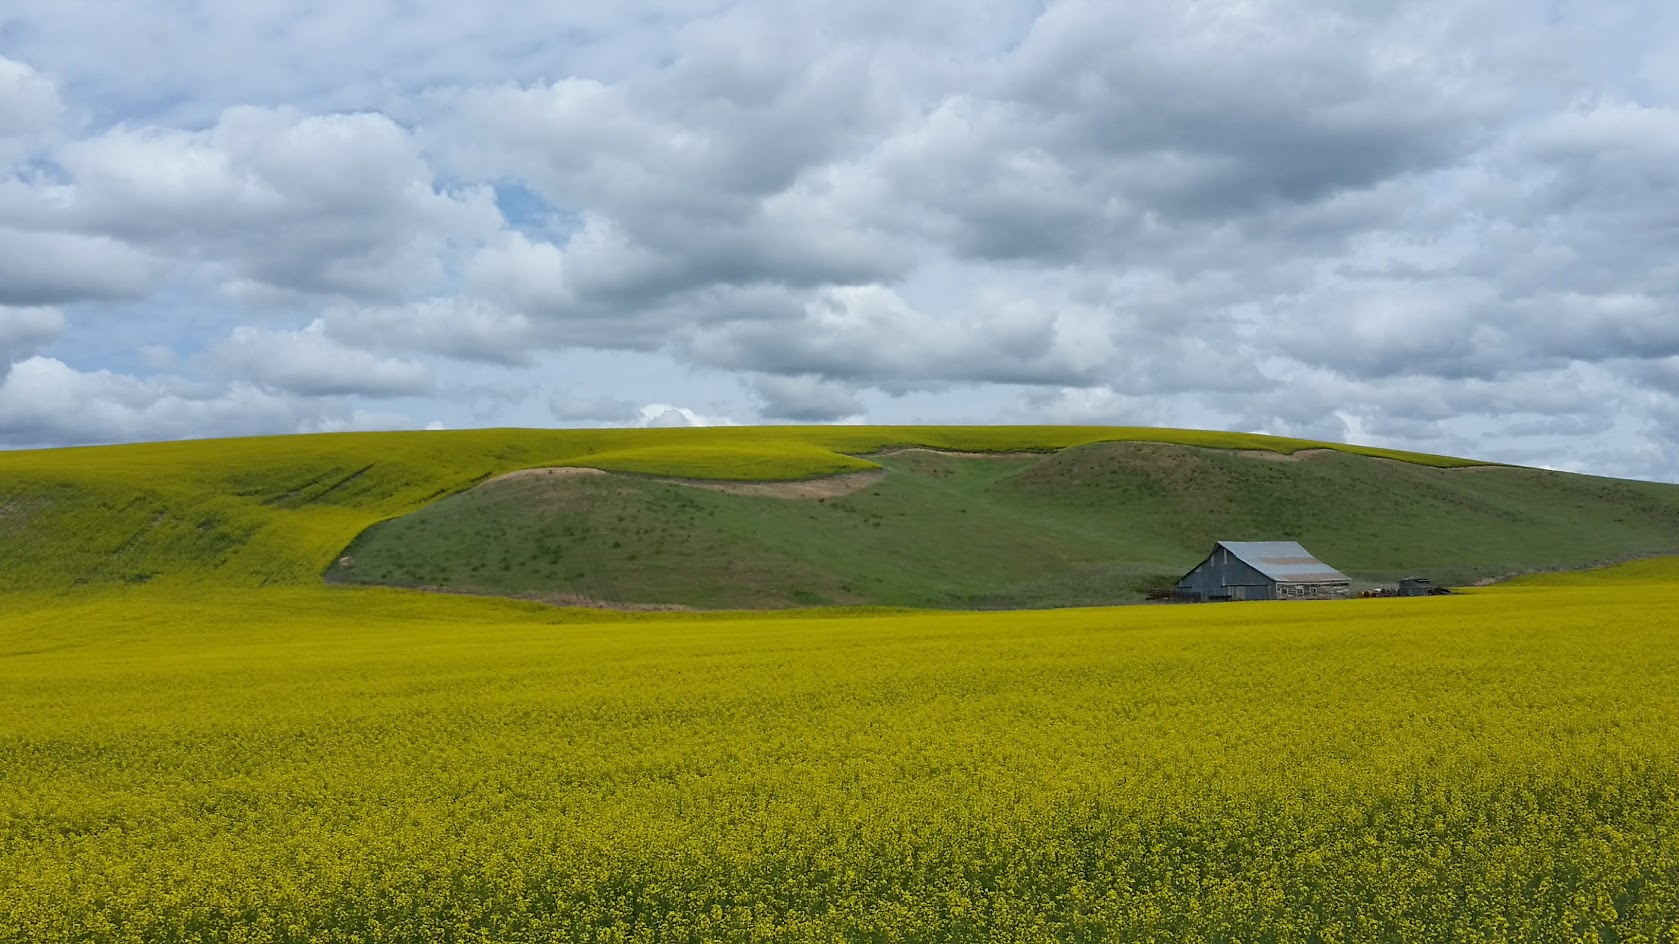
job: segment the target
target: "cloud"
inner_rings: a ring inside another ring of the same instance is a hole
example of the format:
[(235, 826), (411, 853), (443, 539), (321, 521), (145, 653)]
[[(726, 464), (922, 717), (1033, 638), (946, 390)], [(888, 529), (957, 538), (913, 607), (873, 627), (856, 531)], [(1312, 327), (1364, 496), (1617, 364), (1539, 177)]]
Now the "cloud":
[(1163, 424), (1165, 415), (1156, 399), (1127, 396), (1105, 386), (1086, 387), (1036, 388), (1021, 395), (1017, 416), (1027, 422), (1084, 425), (1150, 426)]
[(630, 401), (605, 397), (583, 397), (567, 394), (554, 396), (550, 401), (549, 408), (552, 416), (563, 423), (582, 423), (612, 426), (630, 426), (643, 417), (641, 409)]
[(217, 372), (238, 381), (253, 383), (265, 388), (306, 396), (341, 396), (353, 394), (372, 397), (414, 396), (428, 393), (434, 385), (431, 370), (416, 362), (381, 357), (341, 344), (324, 334), (324, 322), (317, 320), (301, 331), (276, 331), (240, 326), (208, 355)]
[[(1295, 291), (1313, 267), (1275, 263), (1337, 251), (1360, 228), (1403, 205), (1404, 193), (1362, 198), (1471, 155), (1507, 90), (1474, 82), (1483, 65), (1415, 16), (1327, 11), (1303, 30), (1274, 31), (1285, 11), (1267, 4), (1216, 22), (1178, 4), (1152, 3), (1126, 9), (1066, 2), (1039, 16), (1016, 42), (990, 46), (991, 58), (955, 63), (934, 80), (956, 84), (912, 105), (928, 74), (898, 48), (861, 58), (846, 41), (879, 26), (866, 17), (818, 49), (799, 31), (777, 36), (779, 46), (745, 43), (766, 21), (742, 12), (705, 20), (680, 41), (671, 66), (617, 83), (578, 77), (543, 85), (474, 88), (447, 98), (454, 111), (444, 149), (458, 169), (517, 176), (578, 222), (557, 242), (512, 235), (473, 258), (472, 286), (497, 305), (530, 317), (544, 343), (641, 350), (658, 346), (721, 368), (908, 390), (957, 383), (1115, 385), (1128, 389), (1257, 389), (1272, 382), (1240, 358), (1207, 370), (1184, 326), (1258, 335), (1231, 309), (1260, 290)], [(1048, 306), (1030, 296), (1070, 265), (1124, 262), (1129, 284)], [(972, 259), (1053, 268), (959, 273), (930, 305), (908, 303), (900, 289), (933, 267), (960, 267)], [(1280, 97), (1267, 89), (1271, 74), (1306, 74)], [(1208, 299), (1207, 285), (1226, 285), (1223, 299)], [(1379, 337), (1363, 348), (1393, 350)]]
[(751, 381), (752, 390), (762, 402), (760, 414), (767, 419), (822, 423), (832, 422), (862, 415), (864, 409), (854, 390), (843, 384), (825, 380), (813, 373), (793, 376), (763, 375)]
[(58, 76), (102, 112), (185, 124), (206, 123), (228, 105), (284, 102), (321, 112), (364, 109), (388, 102), (393, 93), (412, 94), (440, 87), (556, 74), (561, 63), (566, 72), (621, 74), (668, 54), (673, 26), (714, 6), (707, 0), (653, 0), (631, 4), (565, 5), (535, 8), (515, 0), (485, 0), (471, 5), (367, 0), (326, 4), (317, 0), (275, 0), (259, 5), (230, 4), (188, 9), (175, 0), (141, 0), (105, 8), (97, 18), (53, 0), (9, 0), (3, 15), (8, 48), (43, 70)]
[(222, 286), (369, 300), (388, 300), (427, 295), (445, 277), (441, 256), (453, 241), (488, 236), (502, 223), (487, 187), (441, 192), (407, 132), (381, 113), (307, 115), (285, 108), (236, 107), (225, 111), (214, 126), (202, 131), (120, 126), (57, 149), (52, 160), (62, 180), (18, 180), (0, 192), (0, 220), (21, 231), (73, 232), (102, 246), (115, 240), (182, 266), (193, 266)]
[(5, 381), (13, 365), (34, 355), (57, 338), (64, 331), (65, 321), (60, 311), (50, 308), (19, 308), (0, 305), (0, 384)]
[(533, 350), (543, 346), (537, 327), (523, 314), (511, 312), (489, 302), (465, 298), (433, 298), (402, 305), (367, 306), (344, 304), (330, 306), (320, 320), (320, 330), (326, 335), (345, 344), (377, 351), (417, 352), (441, 355), (455, 359), (507, 366), (528, 366)]
[[(890, 108), (872, 98), (866, 59), (852, 49), (829, 50), (812, 61), (781, 37), (764, 36), (750, 62), (740, 56), (746, 35), (728, 43), (702, 29), (671, 69), (616, 86), (578, 77), (542, 86), (473, 88), (451, 98), (452, 121), (433, 133), (456, 166), (471, 174), (516, 176), (579, 223), (562, 246), (513, 242), (486, 252), (473, 271), (497, 299), (555, 318), (590, 319), (615, 315), (629, 332), (638, 326), (626, 313), (653, 310), (697, 292), (768, 285), (807, 288), (896, 277), (905, 274), (909, 244), (835, 203), (821, 172), (834, 155), (862, 143), (862, 133)], [(766, 30), (762, 21), (739, 25), (748, 32)]]
[(689, 408), (676, 406), (666, 403), (649, 403), (637, 408), (638, 417), (629, 425), (640, 427), (659, 428), (682, 427), (702, 427), (738, 425), (735, 421), (726, 417), (712, 416), (701, 414)]
[(1671, 356), (1666, 358), (1634, 361), (1623, 366), (1629, 376), (1635, 379), (1641, 384), (1679, 398), (1679, 356)]
[[(57, 123), (62, 110), (62, 104), (55, 84), (29, 65), (0, 55), (0, 148), (7, 139), (25, 139), (49, 130)], [(0, 150), (0, 158), (5, 158), (5, 150)]]
[(1458, 156), (1510, 90), (1484, 81), (1484, 53), (1452, 35), (1453, 15), (1431, 24), (1435, 10), (1426, 4), (1309, 5), (1311, 15), (1302, 17), (1300, 4), (1264, 1), (1235, 8), (1210, 8), (1154, 0), (1117, 7), (1092, 0), (1071, 0), (1050, 7), (1035, 23), (1006, 67), (1006, 97), (1036, 110), (1058, 105), (1072, 120), (1058, 126), (1063, 153), (1179, 155), (1184, 175), (1170, 177), (1157, 192), (1165, 206), (1223, 215), (1269, 200), (1312, 201), (1342, 189), (1357, 189)]
[(156, 284), (160, 269), (156, 261), (127, 245), (107, 237), (48, 232), (29, 232), (0, 225), (0, 304), (19, 306), (58, 305), (79, 301), (135, 299), (145, 296)]
[(404, 428), (410, 424), (401, 414), (363, 410), (341, 402), (328, 404), (296, 398), (241, 382), (223, 386), (196, 384), (169, 378), (140, 378), (107, 371), (78, 372), (59, 360), (36, 356), (15, 365), (0, 387), (0, 444), (18, 447), (361, 429)]
[(740, 320), (709, 330), (694, 331), (682, 343), (700, 362), (733, 369), (753, 369), (875, 384), (894, 389), (908, 389), (957, 381), (1052, 383), (1079, 379), (1087, 373), (1084, 354), (1063, 343), (1057, 314), (1032, 305), (999, 305), (986, 310), (935, 317), (922, 312), (889, 288), (871, 285), (834, 287), (815, 293), (797, 321)]

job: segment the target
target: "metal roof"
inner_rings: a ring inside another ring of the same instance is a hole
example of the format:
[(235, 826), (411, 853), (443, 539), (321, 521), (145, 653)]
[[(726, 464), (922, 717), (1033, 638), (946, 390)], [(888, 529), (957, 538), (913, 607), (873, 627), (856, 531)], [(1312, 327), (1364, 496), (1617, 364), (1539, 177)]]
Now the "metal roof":
[(1218, 545), (1272, 580), (1291, 583), (1305, 583), (1339, 581), (1350, 581), (1346, 575), (1318, 560), (1298, 543), (1290, 541), (1246, 542), (1218, 541)]

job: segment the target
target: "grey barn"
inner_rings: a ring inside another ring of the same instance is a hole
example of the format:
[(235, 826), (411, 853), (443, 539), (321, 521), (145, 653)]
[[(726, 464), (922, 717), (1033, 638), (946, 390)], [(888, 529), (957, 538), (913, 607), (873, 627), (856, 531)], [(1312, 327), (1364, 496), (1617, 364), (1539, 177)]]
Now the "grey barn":
[(1174, 598), (1192, 602), (1238, 600), (1340, 599), (1351, 596), (1351, 581), (1346, 575), (1319, 561), (1298, 543), (1290, 541), (1251, 542), (1219, 541), (1205, 560), (1179, 580), (1174, 591)]

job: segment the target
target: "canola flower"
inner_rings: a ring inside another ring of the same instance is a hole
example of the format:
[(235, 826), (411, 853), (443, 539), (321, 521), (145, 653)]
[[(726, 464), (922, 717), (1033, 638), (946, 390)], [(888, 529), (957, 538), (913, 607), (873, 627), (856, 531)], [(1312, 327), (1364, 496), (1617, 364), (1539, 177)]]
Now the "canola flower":
[(1679, 942), (1679, 644), (1668, 598), (1679, 565), (1641, 564), (1633, 580), (1552, 581), (1436, 599), (991, 613), (644, 616), (581, 614), (509, 601), (424, 597), (380, 590), (135, 588), (79, 597), (13, 596), (0, 616), (0, 941), (265, 942), (1077, 941), (1232, 942), (1446, 941)]

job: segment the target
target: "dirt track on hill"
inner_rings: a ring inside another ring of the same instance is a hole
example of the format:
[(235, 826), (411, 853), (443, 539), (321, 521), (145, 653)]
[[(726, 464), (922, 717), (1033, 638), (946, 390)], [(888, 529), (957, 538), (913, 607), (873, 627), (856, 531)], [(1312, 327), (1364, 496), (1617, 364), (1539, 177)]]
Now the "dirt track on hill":
[(888, 457), (910, 453), (918, 453), (963, 458), (992, 459), (1033, 459), (1047, 457), (1052, 452), (1021, 452), (999, 453), (953, 451), (922, 447), (898, 447), (869, 454), (863, 458), (876, 457)]
[(1294, 453), (1283, 453), (1266, 450), (1238, 450), (1237, 454), (1244, 457), (1277, 462), (1295, 462), (1302, 461), (1315, 457), (1334, 453), (1339, 450), (1323, 448), (1300, 450)]
[(490, 478), (474, 487), (481, 487), (503, 482), (527, 478), (565, 478), (583, 476), (605, 475), (610, 473), (595, 468), (563, 466), (520, 469)]
[(655, 481), (742, 495), (794, 499), (811, 499), (837, 497), (854, 493), (881, 481), (885, 474), (883, 470), (845, 473), (807, 480), (732, 482), (727, 481), (669, 478), (656, 478)]
[(1357, 457), (1420, 467), (1433, 468), (1448, 472), (1482, 472), (1509, 468), (1508, 466), (1489, 464), (1444, 467), (1426, 466), (1384, 456), (1365, 455), (1332, 448), (1311, 448), (1297, 451), (1291, 454), (1280, 453), (1267, 450), (1238, 450), (1237, 455), (1248, 458), (1277, 462), (1298, 462), (1335, 454), (1344, 454)]
[(567, 466), (524, 469), (494, 477), (480, 484), (477, 488), (520, 479), (563, 479), (584, 476), (612, 475), (741, 495), (790, 499), (816, 499), (838, 497), (859, 491), (879, 481), (884, 475), (884, 469), (840, 474), (811, 479), (786, 481), (734, 481), (634, 475), (610, 472), (596, 468)]

